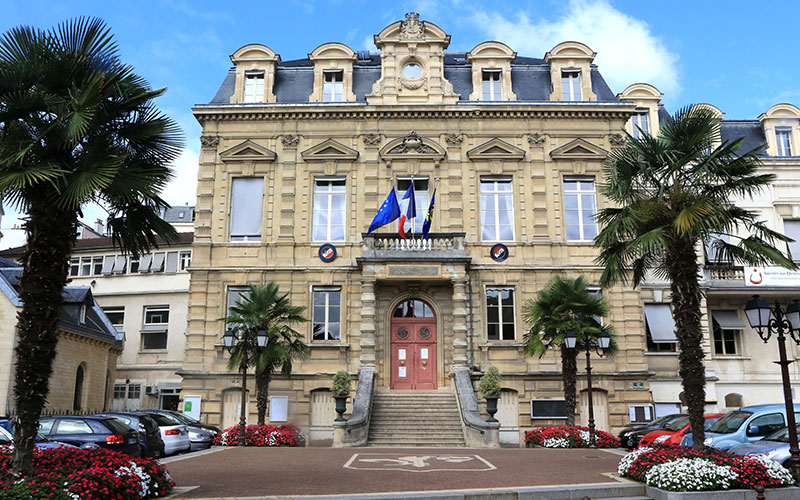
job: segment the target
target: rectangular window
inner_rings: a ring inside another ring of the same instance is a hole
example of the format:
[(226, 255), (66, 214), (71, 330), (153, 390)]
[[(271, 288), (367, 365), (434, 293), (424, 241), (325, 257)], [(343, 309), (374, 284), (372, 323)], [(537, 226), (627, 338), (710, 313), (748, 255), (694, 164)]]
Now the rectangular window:
[(187, 271), (191, 263), (191, 255), (192, 257), (191, 251), (181, 251), (180, 254), (180, 271)]
[(144, 317), (143, 328), (141, 333), (142, 339), (142, 350), (167, 349), (167, 341), (169, 317), (169, 306), (146, 306), (144, 310)]
[(597, 236), (597, 225), (595, 220), (596, 208), (596, 197), (594, 179), (564, 179), (564, 207), (566, 234), (567, 240), (582, 241), (591, 241)]
[(68, 275), (71, 277), (78, 276), (80, 271), (80, 258), (71, 258), (70, 261), (69, 271)]
[(639, 139), (645, 134), (649, 134), (648, 119), (648, 111), (640, 111), (636, 110), (638, 111), (633, 115), (632, 119), (633, 129), (633, 137)]
[(714, 341), (714, 346), (715, 354), (720, 355), (733, 355), (737, 354), (736, 342), (737, 330), (721, 329), (715, 320), (713, 325)]
[(315, 180), (314, 188), (313, 223), (312, 236), (314, 241), (345, 241), (345, 201), (346, 185), (344, 179), (326, 179), (324, 180)]
[(122, 332), (124, 328), (124, 313), (125, 309), (124, 306), (116, 306), (112, 307), (107, 307), (101, 308), (106, 315), (109, 320), (116, 329), (117, 331)]
[(116, 257), (112, 270), (112, 274), (125, 274), (127, 270), (127, 256), (121, 255)]
[(96, 276), (102, 274), (103, 261), (103, 257), (101, 256), (97, 256), (92, 258), (92, 274)]
[(645, 321), (645, 325), (647, 346), (647, 352), (653, 353), (658, 352), (666, 352), (673, 353), (677, 352), (677, 342), (654, 342), (648, 322), (649, 321)]
[(128, 399), (140, 399), (141, 395), (141, 384), (136, 383), (132, 383), (128, 385)]
[(324, 80), (323, 85), (323, 102), (343, 102), (343, 71), (338, 70), (336, 71), (323, 71)]
[[(416, 233), (422, 233), (422, 231), (430, 200), (429, 195), (429, 180), (426, 178), (417, 178), (413, 179), (414, 185), (416, 216), (412, 224), (411, 219), (405, 222), (404, 230), (407, 234), (412, 231)], [(398, 192), (398, 197), (402, 197), (411, 185), (411, 178), (397, 178)]]
[(247, 103), (259, 103), (264, 101), (264, 73), (262, 70), (257, 72), (249, 72), (245, 73), (244, 102)]
[(165, 256), (165, 252), (162, 252), (153, 254), (153, 257), (149, 269), (150, 272), (161, 272), (164, 270)]
[(486, 292), (487, 316), (487, 338), (490, 340), (515, 340), (514, 287), (487, 287)]
[(333, 340), (340, 341), (341, 312), (341, 287), (313, 287), (313, 315), (312, 340), (316, 341)]
[(481, 240), (486, 241), (514, 241), (514, 220), (513, 203), (512, 182), (510, 178), (487, 178), (481, 180)]
[(232, 179), (230, 219), (230, 241), (260, 241), (262, 228), (262, 212), (264, 181), (263, 177), (244, 177)]
[(644, 423), (649, 422), (653, 420), (653, 408), (649, 405), (630, 405), (629, 408), (629, 415), (631, 423)]
[(167, 273), (175, 273), (178, 271), (179, 259), (179, 252), (168, 252), (166, 256), (165, 271)]
[(150, 272), (150, 268), (152, 264), (153, 254), (146, 254), (142, 255), (139, 261), (138, 271), (141, 273), (145, 273)]
[(730, 243), (730, 237), (726, 234), (713, 234), (712, 236), (704, 241), (704, 244), (707, 264), (731, 264), (732, 262), (723, 252), (716, 240), (720, 240), (725, 243)]
[(116, 399), (123, 399), (126, 397), (127, 391), (127, 385), (123, 383), (119, 383), (121, 384), (116, 384), (114, 385), (114, 389), (113, 398)]
[(581, 74), (580, 70), (563, 70), (561, 74), (562, 84), (562, 100), (567, 101), (582, 101), (581, 78)]
[(791, 129), (787, 128), (777, 128), (775, 132), (776, 136), (776, 142), (777, 146), (778, 156), (792, 156), (791, 147)]
[(531, 399), (531, 419), (566, 419), (567, 417), (565, 399)]
[(140, 263), (140, 259), (137, 259), (133, 257), (130, 257), (129, 262), (129, 273), (137, 273), (139, 270)]
[(104, 259), (101, 272), (104, 275), (110, 275), (114, 267), (116, 260), (115, 256), (105, 256)]
[(92, 257), (81, 257), (81, 263), (80, 276), (90, 276), (92, 272)]
[(498, 101), (502, 100), (501, 85), (501, 70), (482, 70), (482, 101)]
[(738, 345), (738, 334), (746, 327), (735, 310), (711, 310), (711, 317), (714, 342), (714, 352), (718, 355), (734, 355), (739, 353)]
[(225, 315), (230, 316), (232, 312), (231, 308), (238, 303), (241, 298), (245, 297), (249, 297), (250, 291), (249, 287), (243, 286), (229, 286), (227, 292), (226, 310)]
[(795, 262), (800, 262), (800, 220), (784, 220), (784, 234), (795, 241), (788, 243), (788, 248), (791, 259)]
[(681, 412), (681, 403), (672, 403), (654, 402), (654, 418), (659, 418), (664, 416), (676, 414)]

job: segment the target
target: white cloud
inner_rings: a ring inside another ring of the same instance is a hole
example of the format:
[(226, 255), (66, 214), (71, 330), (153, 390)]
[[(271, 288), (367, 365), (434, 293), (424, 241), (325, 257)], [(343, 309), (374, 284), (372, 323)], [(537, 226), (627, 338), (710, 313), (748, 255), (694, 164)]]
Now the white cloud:
[(632, 83), (643, 82), (652, 84), (672, 98), (680, 92), (677, 63), (678, 55), (669, 50), (662, 40), (651, 32), (650, 27), (643, 21), (632, 17), (616, 9), (605, 0), (571, 0), (560, 18), (531, 21), (526, 12), (508, 13), (493, 12), (477, 8), (468, 20), (489, 38), (504, 42), (521, 55), (543, 57), (546, 52), (562, 41), (575, 40), (586, 44), (597, 53), (595, 62), (612, 90), (617, 94)]
[(171, 182), (167, 185), (162, 194), (163, 198), (172, 205), (183, 205), (187, 203), (194, 206), (196, 199), (199, 154), (187, 148), (172, 166), (175, 176)]

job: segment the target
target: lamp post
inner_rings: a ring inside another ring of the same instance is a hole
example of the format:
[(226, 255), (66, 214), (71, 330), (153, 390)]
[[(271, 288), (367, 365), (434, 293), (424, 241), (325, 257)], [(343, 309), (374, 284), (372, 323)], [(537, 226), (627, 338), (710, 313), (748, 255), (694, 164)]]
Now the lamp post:
[(784, 310), (776, 299), (774, 309), (758, 295), (753, 295), (753, 298), (745, 305), (745, 312), (749, 323), (763, 341), (766, 343), (774, 332), (778, 341), (780, 360), (775, 363), (780, 365), (781, 370), (790, 448), (790, 458), (786, 461), (796, 484), (800, 484), (800, 449), (798, 445), (797, 427), (788, 368), (793, 361), (787, 359), (786, 348), (786, 333), (800, 346), (800, 302), (797, 298)]
[(246, 412), (247, 390), (247, 371), (249, 364), (248, 354), (251, 347), (257, 352), (264, 348), (268, 342), (268, 333), (264, 330), (258, 330), (253, 340), (253, 335), (248, 335), (249, 331), (240, 325), (236, 325), (236, 330), (233, 328), (227, 328), (223, 336), (224, 347), (231, 353), (234, 347), (239, 348), (241, 352), (240, 370), (242, 373), (242, 380), (240, 410), (240, 432), (238, 445), (243, 447), (246, 446)]
[(578, 342), (576, 334), (570, 330), (566, 335), (565, 340), (565, 344), (568, 349), (572, 349), (585, 350), (586, 356), (587, 387), (588, 405), (588, 424), (590, 440), (589, 444), (592, 448), (596, 446), (596, 441), (594, 417), (593, 404), (593, 391), (592, 387), (590, 353), (593, 348), (600, 358), (604, 355), (604, 351), (609, 348), (611, 339), (609, 333), (603, 330), (597, 338), (590, 338), (583, 342)]

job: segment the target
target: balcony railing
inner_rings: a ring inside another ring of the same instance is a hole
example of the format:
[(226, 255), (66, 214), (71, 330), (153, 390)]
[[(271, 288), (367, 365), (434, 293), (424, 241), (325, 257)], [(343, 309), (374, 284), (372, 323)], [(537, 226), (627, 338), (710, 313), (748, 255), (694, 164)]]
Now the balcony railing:
[(727, 264), (709, 264), (705, 266), (706, 275), (706, 279), (712, 281), (730, 281), (734, 280), (739, 282), (740, 284), (744, 284), (744, 270), (742, 266), (731, 265)]
[(428, 239), (423, 238), (421, 234), (415, 234), (407, 233), (407, 238), (402, 238), (396, 233), (362, 233), (362, 258), (369, 259), (386, 259), (393, 260), (397, 259), (412, 260), (459, 258), (466, 258), (465, 245), (465, 233), (430, 233)]

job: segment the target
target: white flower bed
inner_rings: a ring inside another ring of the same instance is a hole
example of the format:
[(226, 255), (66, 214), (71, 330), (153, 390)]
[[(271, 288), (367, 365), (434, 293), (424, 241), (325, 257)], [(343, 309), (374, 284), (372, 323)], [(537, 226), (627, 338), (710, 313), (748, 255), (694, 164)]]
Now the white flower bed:
[(548, 438), (544, 440), (542, 445), (547, 448), (569, 448), (569, 440), (565, 438)]
[(737, 474), (728, 466), (718, 465), (708, 460), (700, 458), (680, 458), (663, 464), (654, 465), (646, 474), (646, 484), (658, 488), (673, 491), (694, 491), (723, 490), (730, 489), (731, 483), (737, 479)]
[(651, 450), (653, 448), (647, 447), (643, 447), (634, 450), (624, 456), (620, 461), (618, 468), (618, 474), (623, 477), (627, 472), (629, 468), (636, 459), (643, 453)]
[(761, 454), (757, 454), (755, 455), (749, 455), (748, 458), (759, 462), (765, 466), (769, 475), (774, 479), (781, 481), (782, 484), (789, 485), (793, 484), (794, 480), (790, 472), (780, 464), (770, 459), (767, 455)]

